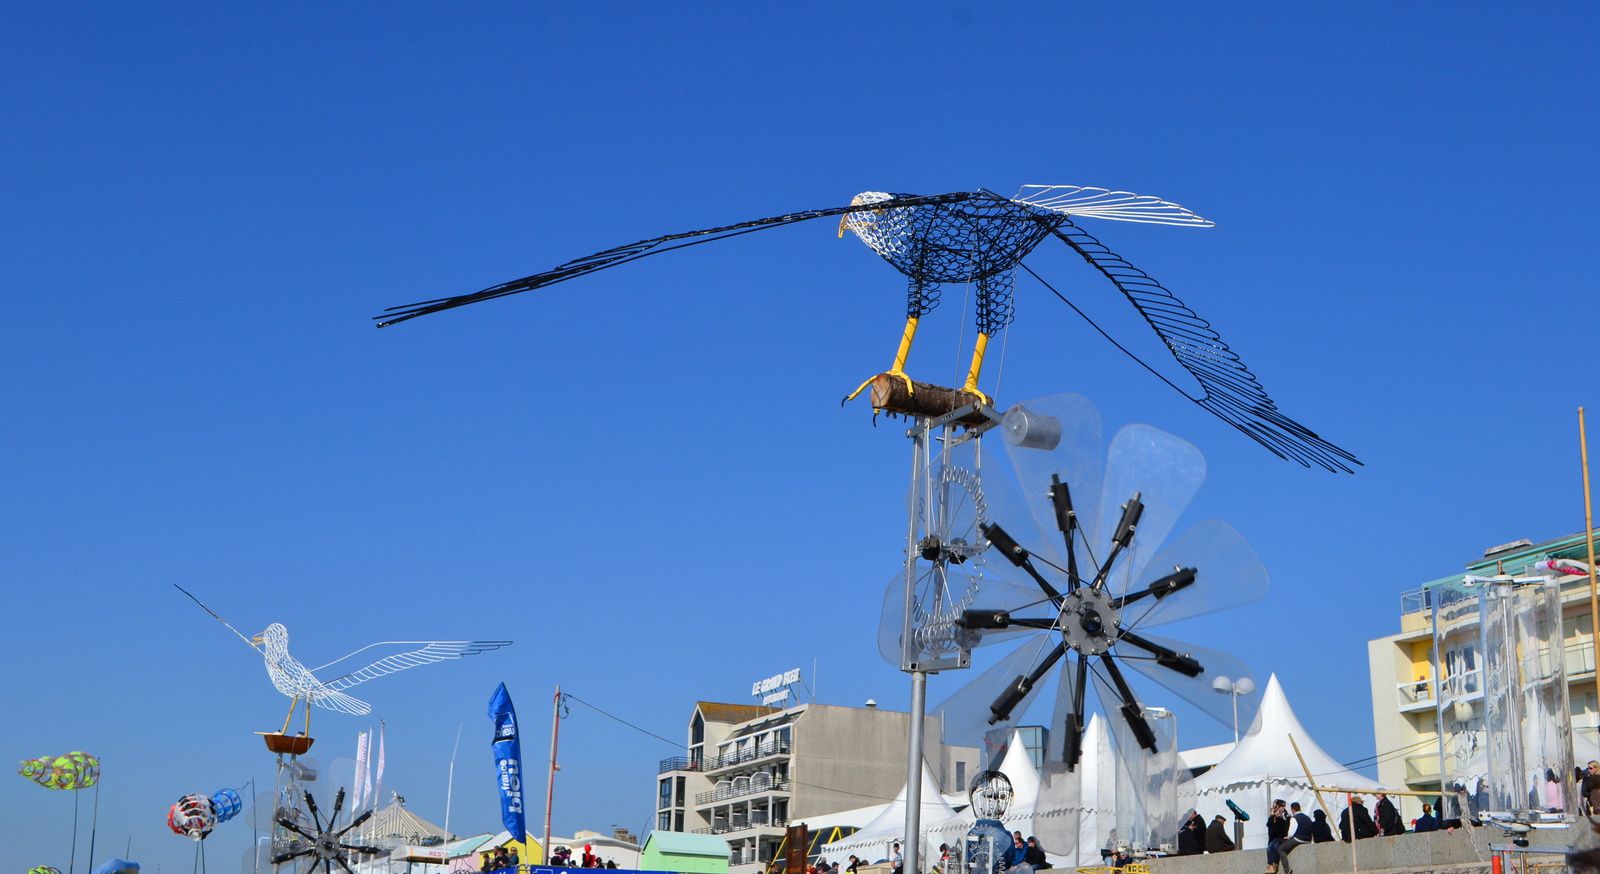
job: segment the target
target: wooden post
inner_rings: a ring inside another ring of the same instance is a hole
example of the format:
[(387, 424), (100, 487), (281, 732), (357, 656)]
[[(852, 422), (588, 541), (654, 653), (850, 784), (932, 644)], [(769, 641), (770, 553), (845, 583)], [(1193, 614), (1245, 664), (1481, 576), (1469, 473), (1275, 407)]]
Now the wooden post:
[[(947, 414), (970, 404), (981, 403), (983, 399), (966, 391), (914, 381), (909, 392), (904, 380), (892, 374), (882, 373), (869, 380), (871, 405), (876, 410), (917, 417), (934, 418)], [(957, 421), (965, 425), (986, 424), (990, 420), (977, 411)]]
[[(1582, 472), (1585, 518), (1585, 538), (1589, 571), (1589, 592), (1591, 616), (1591, 659), (1596, 664), (1595, 679), (1597, 699), (1597, 708), (1600, 708), (1600, 598), (1597, 594), (1595, 547), (1593, 532), (1593, 523), (1584, 413), (1584, 408), (1580, 406), (1578, 410), (1581, 468)], [(1596, 717), (1600, 717), (1599, 709)]]
[(1292, 734), (1288, 738), (1295, 754), (1300, 763), (1307, 780), (1313, 791), (1319, 805), (1331, 822), (1333, 818), (1327, 806), (1320, 789), (1312, 776)]

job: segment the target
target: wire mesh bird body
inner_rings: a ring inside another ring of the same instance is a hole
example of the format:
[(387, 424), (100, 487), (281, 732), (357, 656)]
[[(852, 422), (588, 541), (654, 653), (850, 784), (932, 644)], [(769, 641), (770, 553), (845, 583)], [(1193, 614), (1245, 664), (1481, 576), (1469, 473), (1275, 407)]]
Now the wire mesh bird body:
[(1026, 185), (1011, 199), (987, 190), (928, 195), (863, 192), (847, 206), (809, 210), (647, 239), (577, 258), (552, 269), (479, 290), (390, 308), (374, 319), (381, 328), (433, 313), (542, 288), (656, 254), (820, 218), (839, 217), (841, 234), (849, 230), (908, 278), (907, 321), (889, 373), (913, 385), (904, 368), (920, 319), (938, 305), (941, 283), (975, 283), (974, 317), (978, 331), (963, 390), (987, 402), (978, 385), (988, 339), (1011, 323), (1013, 274), (1020, 267), (1081, 315), (1082, 311), (1023, 262), (1046, 239), (1054, 238), (1076, 252), (1119, 290), (1158, 336), (1179, 365), (1200, 385), (1199, 394), (1188, 392), (1106, 334), (1119, 349), (1187, 398), (1278, 456), (1303, 465), (1350, 472), (1359, 460), (1281, 412), (1255, 376), (1206, 320), (1149, 275), (1116, 254), (1073, 221), (1079, 217), (1184, 227), (1210, 227), (1212, 223), (1180, 205), (1156, 197), (1094, 187), (1067, 185)]
[(457, 659), (510, 646), (511, 641), (387, 641), (366, 646), (322, 667), (327, 667), (374, 647), (421, 644), (420, 648), (395, 653), (325, 682), (318, 679), (314, 672), (290, 654), (287, 629), (280, 623), (272, 623), (252, 642), (260, 649), (269, 678), (277, 691), (291, 699), (291, 706), (283, 730), (286, 734), (297, 702), (306, 702), (306, 731), (309, 731), (310, 705), (315, 705), (350, 715), (365, 715), (371, 711), (371, 705), (342, 691), (380, 677), (430, 663)]

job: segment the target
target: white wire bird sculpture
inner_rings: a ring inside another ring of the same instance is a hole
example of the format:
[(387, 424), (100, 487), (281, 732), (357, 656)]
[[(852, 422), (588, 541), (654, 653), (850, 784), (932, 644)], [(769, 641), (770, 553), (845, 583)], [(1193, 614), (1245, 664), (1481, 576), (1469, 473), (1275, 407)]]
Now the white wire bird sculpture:
[[(305, 701), (303, 735), (308, 736), (312, 704), (346, 714), (360, 716), (371, 713), (371, 705), (343, 691), (378, 678), (423, 665), (452, 660), (495, 650), (511, 645), (510, 640), (462, 641), (383, 641), (366, 645), (332, 661), (314, 668), (308, 668), (289, 653), (289, 633), (283, 624), (273, 622), (255, 637), (246, 637), (187, 590), (174, 586), (261, 654), (269, 678), (277, 691), (292, 700), (281, 734), (287, 734), (295, 709)], [(392, 646), (418, 647), (389, 654), (355, 670), (344, 673), (328, 681), (319, 680), (316, 673), (372, 649)]]

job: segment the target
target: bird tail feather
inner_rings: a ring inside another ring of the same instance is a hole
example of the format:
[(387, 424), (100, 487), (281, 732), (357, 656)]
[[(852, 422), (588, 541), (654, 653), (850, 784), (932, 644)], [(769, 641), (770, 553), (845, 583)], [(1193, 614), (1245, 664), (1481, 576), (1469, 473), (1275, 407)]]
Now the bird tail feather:
[(362, 716), (370, 713), (371, 707), (368, 703), (342, 692), (323, 689), (312, 693), (312, 702), (322, 707), (349, 715)]

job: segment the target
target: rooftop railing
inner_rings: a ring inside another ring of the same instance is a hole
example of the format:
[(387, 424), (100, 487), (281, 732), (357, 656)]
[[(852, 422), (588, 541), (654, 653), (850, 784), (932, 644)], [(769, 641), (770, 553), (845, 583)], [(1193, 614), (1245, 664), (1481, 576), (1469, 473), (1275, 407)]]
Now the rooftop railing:
[(769, 741), (767, 742), (742, 749), (731, 749), (721, 754), (705, 757), (701, 767), (702, 771), (710, 771), (745, 763), (776, 755), (787, 755), (791, 750), (790, 742)]

